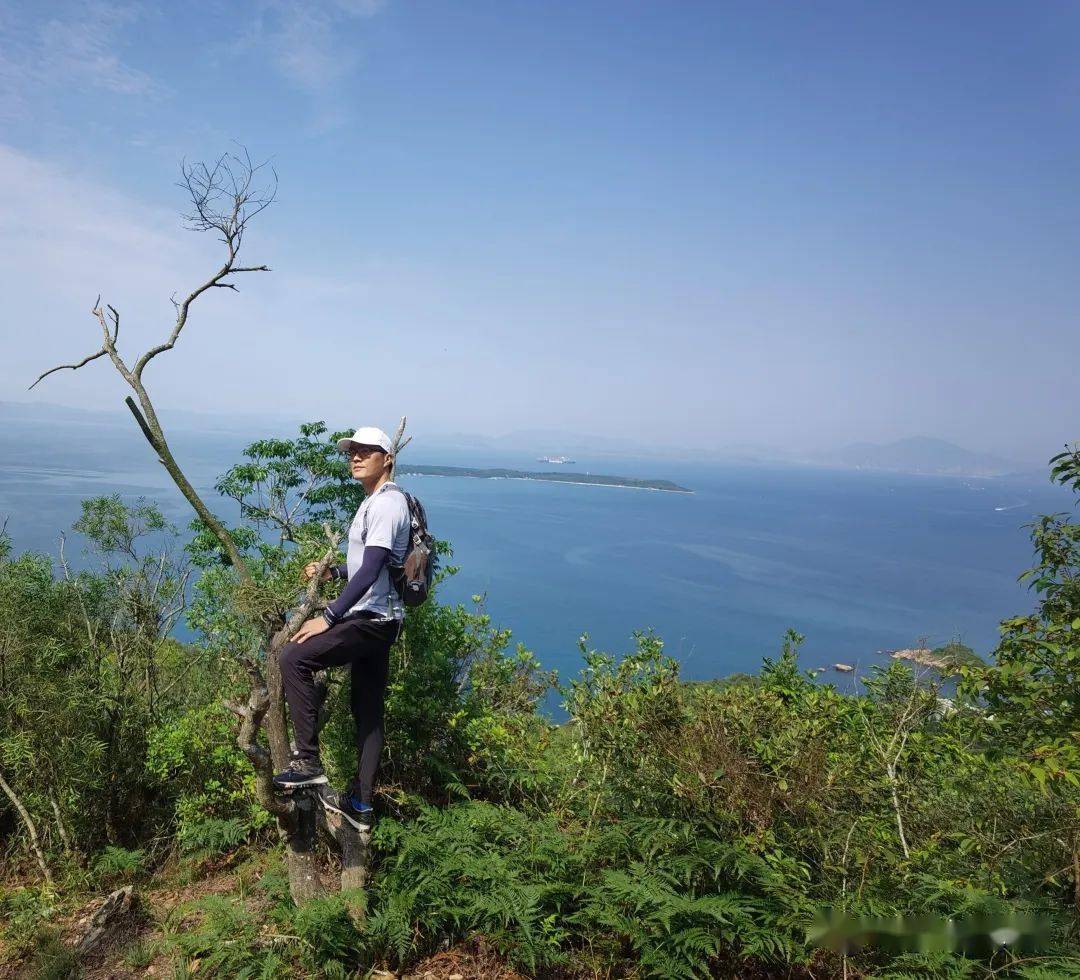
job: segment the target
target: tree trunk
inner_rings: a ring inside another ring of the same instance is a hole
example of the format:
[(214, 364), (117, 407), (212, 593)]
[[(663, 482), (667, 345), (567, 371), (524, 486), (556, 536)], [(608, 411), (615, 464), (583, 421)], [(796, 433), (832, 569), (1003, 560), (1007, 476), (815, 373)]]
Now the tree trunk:
[(109, 720), (107, 728), (104, 772), (108, 773), (108, 787), (106, 797), (105, 828), (107, 841), (112, 845), (117, 845), (119, 841), (119, 830), (116, 819), (117, 799), (116, 787), (117, 783), (114, 761), (114, 749), (116, 722), (116, 713), (112, 708), (107, 711)]
[(891, 763), (886, 766), (888, 781), (890, 786), (891, 796), (900, 841), (905, 859), (910, 859), (910, 853), (906, 837), (897, 787), (898, 781), (895, 765)]
[(370, 860), (370, 832), (357, 832), (348, 827), (348, 832), (343, 834), (341, 838), (342, 861), (341, 890), (346, 891), (366, 888), (369, 876), (368, 872)]
[[(322, 808), (314, 796), (315, 790), (294, 790), (292, 796), (293, 810), (286, 817), (278, 819), (285, 845), (290, 894), (296, 905), (326, 893), (319, 874), (316, 845), (317, 835), (317, 810)], [(265, 671), (269, 706), (263, 722), (267, 735), (274, 772), (279, 772), (287, 768), (291, 759), (291, 753), (286, 717), (284, 693), (279, 662), (280, 649), (285, 645), (285, 630), (275, 632), (269, 644)]]
[(1080, 918), (1080, 837), (1074, 844), (1072, 856), (1073, 871), (1074, 879), (1074, 909), (1078, 918)]
[(0, 788), (7, 796), (18, 812), (27, 830), (32, 849), (35, 855), (41, 871), (47, 883), (52, 887), (53, 881), (41, 847), (35, 823), (19, 798), (0, 773)]
[(288, 767), (291, 756), (286, 717), (284, 692), (279, 660), (281, 650), (286, 644), (286, 630), (282, 628), (274, 633), (268, 644), (268, 650), (265, 670), (269, 704), (263, 723), (266, 730), (270, 748), (270, 753), (275, 772), (279, 772)]
[(291, 898), (297, 904), (324, 895), (326, 891), (319, 874), (316, 846), (317, 817), (316, 812), (317, 803), (313, 797), (313, 790), (294, 790), (293, 809), (289, 816), (278, 821), (286, 841), (286, 856)]
[(65, 853), (70, 855), (73, 849), (55, 796), (51, 790), (48, 795)]

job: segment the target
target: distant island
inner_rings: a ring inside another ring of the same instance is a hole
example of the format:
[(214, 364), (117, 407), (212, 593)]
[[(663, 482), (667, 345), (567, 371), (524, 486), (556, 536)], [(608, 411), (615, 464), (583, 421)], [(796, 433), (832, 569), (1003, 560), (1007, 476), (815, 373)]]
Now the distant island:
[(584, 473), (560, 472), (539, 472), (497, 468), (480, 468), (403, 464), (398, 471), (399, 475), (466, 477), (486, 479), (506, 479), (569, 483), (582, 485), (603, 486), (685, 493), (694, 493), (690, 489), (666, 480), (655, 480)]
[(576, 461), (566, 456), (544, 456), (537, 459), (538, 462), (558, 464), (574, 464)]
[(948, 674), (957, 673), (964, 667), (972, 667), (985, 666), (985, 661), (970, 647), (957, 640), (953, 640), (942, 646), (933, 649), (921, 648), (914, 648), (891, 651), (889, 655), (892, 659), (910, 661)]
[(1019, 467), (1011, 461), (987, 454), (974, 452), (940, 439), (916, 437), (896, 441), (888, 444), (856, 443), (832, 452), (819, 454), (817, 460), (828, 465), (858, 469), (940, 476), (993, 477), (1014, 473)]

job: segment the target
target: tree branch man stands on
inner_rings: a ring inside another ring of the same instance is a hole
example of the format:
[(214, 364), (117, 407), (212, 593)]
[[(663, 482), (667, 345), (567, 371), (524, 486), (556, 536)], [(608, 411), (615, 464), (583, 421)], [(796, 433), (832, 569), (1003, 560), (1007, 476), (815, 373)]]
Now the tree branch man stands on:
[[(347, 818), (357, 829), (371, 827), (373, 783), (384, 740), (384, 714), (390, 649), (401, 633), (405, 607), (391, 580), (389, 564), (404, 561), (410, 534), (410, 514), (405, 496), (391, 479), (394, 465), (394, 445), (386, 433), (376, 427), (364, 427), (339, 442), (339, 449), (349, 457), (351, 476), (363, 483), (366, 494), (349, 528), (347, 563), (327, 570), (324, 578), (347, 578), (347, 583), (338, 599), (328, 605), (323, 615), (309, 619), (280, 653), (280, 667), (293, 728), (295, 748), (290, 768), (274, 776), (274, 784), (285, 790), (328, 783), (319, 755), (317, 721), (320, 704), (314, 680), (314, 673), (332, 667), (351, 666), (351, 708), (356, 729), (358, 768), (356, 780), (342, 795), (321, 792), (322, 804)], [(305, 567), (307, 579), (316, 572), (316, 562)]]

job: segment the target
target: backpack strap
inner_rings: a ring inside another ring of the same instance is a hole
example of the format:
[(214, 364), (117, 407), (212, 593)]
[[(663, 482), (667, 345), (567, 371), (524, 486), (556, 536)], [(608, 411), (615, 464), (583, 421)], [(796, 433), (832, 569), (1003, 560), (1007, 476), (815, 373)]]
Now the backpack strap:
[[(386, 481), (368, 500), (372, 499), (380, 493), (388, 489), (396, 490), (405, 496), (408, 503), (410, 496), (392, 481)], [(366, 545), (367, 521), (367, 508), (363, 508), (362, 520), (361, 543)]]
[[(387, 490), (395, 490), (404, 496), (407, 507), (411, 531), (421, 531), (427, 529), (416, 517), (416, 501), (409, 493), (392, 481), (388, 481), (380, 487), (370, 499)], [(361, 543), (366, 545), (367, 521), (367, 508), (363, 509), (362, 520)], [(410, 535), (410, 543), (413, 536)]]

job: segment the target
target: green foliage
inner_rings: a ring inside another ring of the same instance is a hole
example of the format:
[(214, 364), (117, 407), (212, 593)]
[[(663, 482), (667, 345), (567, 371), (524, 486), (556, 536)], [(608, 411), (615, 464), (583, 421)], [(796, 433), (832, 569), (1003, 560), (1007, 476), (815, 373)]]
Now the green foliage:
[[(1034, 615), (1005, 621), (993, 664), (980, 664), (958, 640), (935, 651), (961, 663), (963, 679), (955, 701), (943, 706), (938, 687), (898, 662), (870, 673), (857, 696), (815, 681), (799, 666), (800, 635), (791, 631), (757, 676), (687, 684), (652, 633), (639, 632), (623, 657), (593, 650), (582, 637), (583, 670), (560, 689), (568, 719), (557, 726), (539, 710), (557, 681), (482, 610), (431, 602), (411, 612), (392, 658), (381, 807), (392, 814), (376, 827), (374, 876), (366, 895), (336, 895), (294, 908), (280, 860), (249, 885), (264, 859), (250, 847), (237, 892), (184, 903), (164, 920), (161, 936), (128, 950), (131, 966), (166, 954), (178, 976), (345, 976), (385, 962), (401, 967), (479, 933), (526, 975), (695, 977), (840, 973), (838, 955), (811, 946), (807, 930), (823, 909), (850, 916), (1006, 919), (1020, 912), (1049, 923), (1048, 949), (1034, 958), (862, 948), (848, 955), (849, 975), (896, 977), (1077, 977), (1076, 860), (1080, 847), (1077, 717), (1080, 531), (1068, 515), (1051, 515), (1032, 527), (1037, 564), (1026, 576), (1041, 601)], [(269, 817), (254, 803), (249, 765), (235, 745), (234, 722), (220, 702), (247, 686), (235, 653), (252, 650), (296, 599), (301, 565), (325, 553), (324, 519), (341, 528), (361, 498), (320, 423), (303, 427), (297, 439), (257, 442), (219, 484), (240, 506), (244, 524), (232, 532), (256, 584), (245, 592), (201, 527), (188, 553), (200, 571), (191, 618), (203, 641), (188, 648), (165, 637), (186, 571), (169, 550), (171, 531), (153, 505), (110, 497), (87, 502), (79, 527), (94, 547), (95, 568), (78, 576), (57, 575), (43, 555), (14, 556), (0, 534), (0, 766), (35, 819), (51, 866), (99, 887), (154, 872), (165, 849), (198, 861), (271, 838)], [(38, 946), (37, 971), (65, 970), (52, 892), (23, 889), (0, 894), (4, 950), (24, 968)], [(333, 777), (343, 783), (356, 760), (345, 677), (333, 677), (324, 747)], [(29, 868), (23, 826), (2, 797), (0, 823), (8, 853)], [(1080, 491), (1080, 455), (1072, 450), (1053, 460), (1054, 480)], [(67, 856), (61, 826), (76, 851)]]
[(280, 952), (281, 943), (274, 940), (279, 937), (265, 933), (258, 916), (248, 909), (241, 899), (222, 895), (210, 895), (197, 901), (181, 904), (167, 918), (163, 927), (165, 950), (174, 957), (177, 976), (189, 976), (197, 970), (199, 977), (246, 978), (265, 980), (292, 975), (288, 967), (287, 946)]
[(373, 892), (365, 937), (368, 952), (403, 962), (435, 950), (441, 942), (461, 939), (475, 931), (484, 932), (505, 955), (531, 970), (565, 961), (559, 945), (567, 932), (559, 922), (566, 913), (567, 900), (580, 890), (581, 858), (570, 850), (551, 819), (531, 818), (516, 810), (479, 802), (442, 809), (426, 808), (408, 826), (386, 822), (377, 829), (379, 845), (386, 853), (385, 865)]
[(17, 888), (9, 891), (0, 891), (0, 935), (3, 939), (5, 956), (0, 961), (13, 961), (33, 950), (39, 937), (56, 911), (53, 896), (43, 889), (31, 888)]
[(365, 940), (370, 954), (403, 962), (479, 931), (521, 969), (531, 973), (589, 958), (621, 970), (636, 965), (649, 977), (689, 977), (705, 975), (724, 959), (752, 955), (768, 960), (803, 958), (799, 921), (807, 907), (788, 877), (802, 878), (800, 868), (753, 853), (740, 843), (726, 842), (709, 826), (642, 818), (610, 824), (597, 834), (578, 823), (562, 827), (551, 817), (528, 816), (515, 809), (474, 802), (443, 809), (426, 809), (409, 825), (385, 824), (378, 831), (378, 845), (388, 854), (374, 892)]
[(44, 929), (35, 938), (34, 954), (30, 962), (29, 976), (34, 980), (75, 980), (82, 975), (80, 956), (74, 949), (65, 944), (58, 932), (53, 929)]
[(355, 897), (338, 894), (311, 900), (297, 907), (291, 917), (292, 927), (302, 946), (302, 960), (311, 969), (325, 969), (328, 963), (347, 965), (356, 960), (358, 948), (362, 945), (362, 938), (352, 919), (353, 906), (359, 903), (362, 907), (364, 899), (361, 893)]
[(931, 652), (932, 656), (946, 665), (945, 671), (954, 672), (966, 667), (977, 667), (984, 666), (984, 662), (971, 647), (954, 638), (944, 645), (934, 648)]
[[(137, 557), (115, 566), (110, 555), (102, 556), (97, 570), (56, 579), (49, 558), (31, 554), (0, 560), (0, 744), (0, 764), (27, 809), (36, 816), (48, 846), (62, 843), (54, 813), (59, 811), (72, 844), (93, 849), (105, 840), (114, 843), (130, 842), (126, 831), (149, 814), (154, 802), (148, 792), (142, 766), (147, 725), (161, 706), (159, 697), (173, 648), (163, 640), (174, 619), (182, 572), (170, 562), (166, 544), (154, 561), (136, 552), (131, 538), (126, 545)], [(110, 773), (106, 793), (100, 792), (100, 772)], [(102, 497), (111, 509), (119, 501)]]
[(161, 944), (159, 940), (155, 939), (146, 940), (142, 939), (137, 939), (123, 951), (123, 961), (126, 966), (135, 969), (145, 969), (150, 966), (161, 950)]
[(271, 818), (257, 803), (253, 794), (253, 775), (248, 762), (236, 745), (232, 719), (218, 700), (195, 706), (150, 731), (146, 767), (160, 788), (174, 800), (176, 820), (176, 839), (182, 851), (198, 860), (204, 860), (232, 849), (271, 823)]
[[(0, 765), (34, 822), (55, 867), (73, 867), (81, 852), (97, 877), (116, 877), (123, 869), (109, 863), (126, 849), (135, 851), (175, 819), (183, 839), (187, 823), (207, 817), (244, 820), (250, 828), (265, 824), (265, 815), (255, 818), (246, 785), (251, 772), (235, 747), (231, 722), (220, 707), (221, 685), (208, 652), (176, 642), (167, 635), (183, 609), (187, 568), (175, 556), (175, 533), (154, 505), (141, 500), (129, 505), (115, 495), (85, 501), (76, 529), (88, 537), (93, 565), (75, 576), (62, 561), (58, 577), (49, 558), (28, 553), (13, 559), (6, 548), (0, 550)], [(25, 829), (4, 797), (0, 802), (0, 835), (23, 845)]]
[[(385, 792), (392, 792), (400, 802), (418, 798), (430, 801), (480, 794), (502, 799), (535, 797), (544, 793), (544, 776), (536, 764), (552, 726), (535, 709), (554, 681), (554, 675), (541, 671), (535, 657), (521, 646), (509, 653), (510, 631), (494, 628), (486, 614), (431, 601), (409, 611), (403, 636), (392, 650), (386, 724), (390, 740), (380, 780)], [(347, 782), (356, 763), (353, 724), (348, 708), (348, 680), (333, 679), (329, 719), (321, 740), (333, 776)]]
[(177, 834), (177, 841), (182, 851), (192, 856), (197, 860), (203, 860), (220, 855), (235, 848), (247, 839), (250, 831), (250, 824), (235, 818), (226, 819), (194, 815), (184, 811), (188, 809), (184, 800), (181, 811), (181, 822)]
[(74, 529), (85, 535), (100, 552), (111, 554), (123, 554), (136, 561), (141, 557), (136, 548), (141, 538), (156, 532), (173, 531), (158, 507), (141, 497), (134, 506), (124, 505), (119, 494), (112, 494), (81, 501), (81, 517), (75, 522)]
[(117, 881), (128, 880), (136, 876), (143, 870), (146, 856), (143, 850), (129, 850), (121, 847), (107, 846), (97, 857), (94, 863), (94, 873), (103, 884), (111, 885)]
[(617, 809), (650, 813), (660, 797), (667, 796), (668, 759), (655, 749), (675, 738), (686, 720), (684, 698), (678, 681), (678, 663), (662, 654), (662, 642), (652, 634), (636, 633), (636, 651), (620, 659), (587, 648), (587, 636), (579, 642), (586, 666), (564, 691), (564, 706), (575, 724), (575, 762), (597, 795), (594, 810), (602, 801)]
[[(1004, 620), (993, 666), (965, 671), (964, 693), (984, 705), (996, 744), (1012, 763), (1020, 767), (1046, 791), (1074, 795), (1080, 786), (1080, 663), (1080, 524), (1068, 514), (1055, 514), (1042, 517), (1030, 527), (1037, 563), (1020, 577), (1041, 597), (1036, 613)], [(1080, 493), (1080, 449), (1073, 447), (1051, 459), (1051, 480)]]
[(287, 881), (276, 872), (264, 876), (259, 890), (273, 902), (268, 908), (235, 895), (210, 895), (178, 905), (165, 919), (160, 949), (172, 960), (175, 974), (234, 978), (266, 978), (304, 976), (348, 976), (355, 967), (363, 940), (351, 918), (351, 910), (362, 898), (340, 894), (313, 900), (293, 908), (287, 897)]
[(219, 493), (237, 502), (243, 524), (230, 530), (254, 583), (253, 589), (238, 589), (234, 570), (225, 567), (221, 544), (199, 520), (192, 522), (194, 536), (187, 549), (195, 564), (204, 570), (198, 581), (189, 621), (214, 649), (225, 651), (250, 650), (260, 640), (260, 623), (281, 621), (286, 611), (296, 604), (302, 567), (308, 562), (321, 558), (328, 548), (325, 526), (344, 531), (364, 496), (363, 486), (351, 479), (346, 461), (336, 449), (336, 439), (345, 433), (328, 434), (324, 422), (302, 424), (298, 438), (291, 440), (274, 439), (257, 441), (244, 450), (245, 461), (230, 468), (215, 485)]

